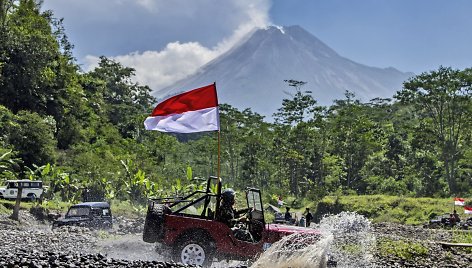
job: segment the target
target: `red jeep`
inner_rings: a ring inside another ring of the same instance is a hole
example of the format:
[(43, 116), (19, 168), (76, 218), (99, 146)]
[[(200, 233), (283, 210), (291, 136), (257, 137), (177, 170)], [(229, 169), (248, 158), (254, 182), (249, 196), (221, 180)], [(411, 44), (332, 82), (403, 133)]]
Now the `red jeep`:
[[(158, 242), (166, 246), (170, 247), (173, 259), (177, 262), (194, 265), (210, 266), (214, 258), (221, 259), (244, 260), (254, 259), (266, 249), (286, 235), (300, 233), (319, 235), (319, 231), (309, 228), (277, 224), (269, 224), (265, 222), (260, 190), (252, 188), (246, 188), (246, 195), (248, 212), (246, 217), (250, 220), (238, 227), (247, 229), (250, 238), (245, 241), (235, 238), (233, 231), (229, 226), (217, 220), (218, 213), (221, 196), (221, 181), (214, 177), (209, 177), (205, 191), (201, 190), (181, 198), (150, 199), (143, 234), (143, 241), (150, 243)], [(217, 194), (213, 193), (211, 189), (216, 185)]]

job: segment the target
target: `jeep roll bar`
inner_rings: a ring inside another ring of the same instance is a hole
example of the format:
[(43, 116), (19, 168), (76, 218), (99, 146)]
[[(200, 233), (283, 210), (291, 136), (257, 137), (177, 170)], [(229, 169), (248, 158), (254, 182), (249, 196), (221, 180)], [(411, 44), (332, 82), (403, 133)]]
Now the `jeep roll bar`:
[[(212, 197), (216, 197), (216, 212), (219, 208), (220, 199), (221, 195), (221, 180), (214, 176), (210, 176), (207, 181), (206, 189), (205, 191), (197, 190), (190, 194), (185, 196), (168, 197), (160, 198), (153, 198), (149, 199), (150, 207), (152, 207), (156, 204), (166, 204), (170, 208), (183, 203), (189, 203), (175, 211), (172, 211), (171, 214), (175, 214), (180, 213), (191, 206), (204, 200), (204, 206), (202, 211), (201, 216), (203, 216), (207, 213), (209, 204)], [(212, 180), (217, 180), (217, 193), (213, 194), (211, 191)], [(190, 199), (199, 194), (205, 194), (197, 199)]]

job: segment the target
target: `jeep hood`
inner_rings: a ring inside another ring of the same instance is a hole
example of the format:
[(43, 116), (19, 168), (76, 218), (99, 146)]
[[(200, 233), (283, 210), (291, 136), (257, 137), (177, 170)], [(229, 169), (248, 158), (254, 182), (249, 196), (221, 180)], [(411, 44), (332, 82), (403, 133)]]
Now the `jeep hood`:
[(279, 224), (268, 224), (268, 226), (267, 230), (270, 232), (279, 233), (283, 233), (284, 235), (288, 235), (297, 233), (312, 234), (318, 234), (322, 233), (318, 230), (310, 228), (296, 226)]

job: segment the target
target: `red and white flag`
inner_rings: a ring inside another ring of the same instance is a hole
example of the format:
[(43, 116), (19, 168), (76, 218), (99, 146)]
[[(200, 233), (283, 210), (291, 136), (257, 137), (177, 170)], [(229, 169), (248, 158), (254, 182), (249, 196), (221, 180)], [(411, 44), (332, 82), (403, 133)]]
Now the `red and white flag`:
[(454, 205), (460, 206), (464, 206), (465, 202), (465, 199), (461, 198), (454, 198)]
[(472, 214), (472, 207), (470, 207), (464, 206), (464, 213), (467, 214)]
[(144, 124), (146, 130), (155, 130), (163, 132), (184, 133), (189, 133), (209, 131), (215, 131), (219, 130), (219, 116), (217, 95), (215, 83), (207, 86), (188, 91), (170, 98), (158, 104), (154, 109), (151, 115), (145, 120)]

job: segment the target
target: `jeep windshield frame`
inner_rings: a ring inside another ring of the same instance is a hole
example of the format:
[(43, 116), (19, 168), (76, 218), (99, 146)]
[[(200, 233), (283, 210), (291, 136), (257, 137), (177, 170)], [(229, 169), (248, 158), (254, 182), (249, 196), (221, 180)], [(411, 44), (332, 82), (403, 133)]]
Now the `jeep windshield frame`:
[(72, 206), (68, 211), (65, 217), (67, 218), (82, 217), (90, 217), (91, 207), (85, 206)]
[(257, 220), (261, 222), (265, 225), (264, 211), (263, 206), (261, 192), (259, 189), (253, 188), (246, 188), (246, 196), (248, 208), (252, 208), (252, 210), (250, 213), (251, 218)]

